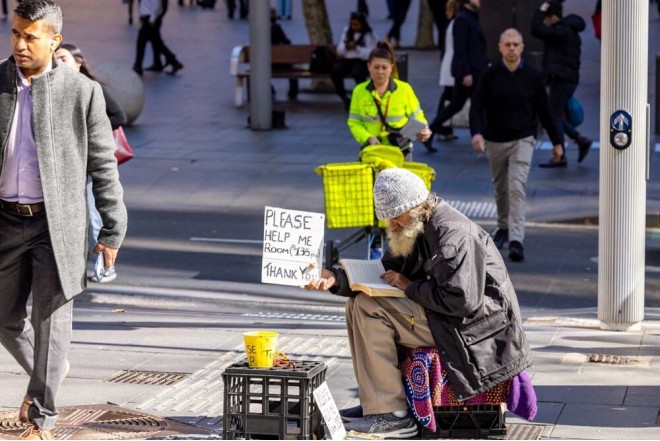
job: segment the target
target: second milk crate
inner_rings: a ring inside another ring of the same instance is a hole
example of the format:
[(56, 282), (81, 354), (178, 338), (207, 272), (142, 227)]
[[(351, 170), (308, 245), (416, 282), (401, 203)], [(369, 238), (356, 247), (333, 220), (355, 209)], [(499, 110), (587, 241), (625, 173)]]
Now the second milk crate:
[(426, 430), (422, 431), (422, 438), (429, 439), (447, 438), (492, 439), (506, 439), (507, 431), (505, 420), (505, 414), (506, 408), (504, 404), (481, 404), (483, 405), (449, 406), (434, 406), (434, 415), (436, 420), (437, 428), (435, 433)]
[(264, 369), (250, 368), (246, 359), (229, 367), (222, 374), (224, 388), (223, 439), (272, 439), (295, 440), (322, 439), (322, 416), (312, 394), (325, 380), (326, 367), (323, 362), (316, 361), (294, 360), (295, 366)]

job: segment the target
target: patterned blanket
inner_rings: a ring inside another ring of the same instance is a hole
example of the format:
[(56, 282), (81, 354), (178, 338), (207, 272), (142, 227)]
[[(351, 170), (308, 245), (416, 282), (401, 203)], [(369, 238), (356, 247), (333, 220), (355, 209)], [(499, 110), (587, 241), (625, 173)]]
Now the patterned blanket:
[(443, 368), (437, 348), (402, 348), (402, 354), (404, 358), (400, 365), (408, 402), (412, 411), (419, 423), (432, 432), (437, 430), (433, 406), (445, 406), (493, 404), (507, 403), (509, 410), (529, 420), (533, 419), (536, 414), (536, 397), (530, 380), (525, 372), (514, 379), (504, 382), (481, 394), (464, 401), (458, 400), (449, 382), (447, 373)]

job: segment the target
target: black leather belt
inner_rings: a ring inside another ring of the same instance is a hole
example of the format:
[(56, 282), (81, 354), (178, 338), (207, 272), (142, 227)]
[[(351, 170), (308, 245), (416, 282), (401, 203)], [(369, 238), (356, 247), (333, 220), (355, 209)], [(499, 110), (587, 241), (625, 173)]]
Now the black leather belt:
[(43, 202), (32, 204), (23, 204), (1, 200), (0, 201), (0, 209), (12, 214), (20, 216), (30, 217), (41, 212), (45, 211), (45, 205)]

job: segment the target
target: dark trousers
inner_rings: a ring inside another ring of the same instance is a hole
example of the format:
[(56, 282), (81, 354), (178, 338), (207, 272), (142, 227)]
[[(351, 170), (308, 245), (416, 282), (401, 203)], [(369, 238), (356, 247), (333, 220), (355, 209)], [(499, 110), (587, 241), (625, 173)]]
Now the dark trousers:
[(160, 59), (161, 54), (165, 57), (167, 64), (171, 64), (173, 65), (178, 63), (175, 56), (165, 45), (161, 38), (159, 29), (160, 25), (156, 25), (162, 18), (157, 19), (156, 23), (150, 25), (148, 16), (141, 16), (141, 21), (142, 25), (138, 33), (135, 66), (141, 68), (143, 61), (147, 42), (151, 42), (155, 61)]
[[(248, 0), (239, 0), (239, 10), (240, 18), (245, 19), (248, 15)], [(236, 0), (226, 0), (226, 3), (228, 12), (228, 16), (230, 19), (234, 18), (236, 7)]]
[(2, 14), (5, 16), (7, 16), (8, 12), (7, 0), (2, 0)]
[(344, 84), (344, 78), (349, 77), (353, 78), (357, 84), (366, 81), (369, 74), (366, 61), (361, 59), (348, 59), (344, 58), (334, 63), (331, 75), (332, 81), (335, 87), (335, 91), (343, 100), (346, 99), (346, 92)]
[(550, 110), (560, 133), (562, 149), (564, 149), (565, 134), (575, 141), (579, 136), (579, 132), (570, 123), (566, 118), (565, 113), (566, 106), (568, 102), (573, 95), (578, 85), (577, 83), (558, 78), (553, 78), (550, 83), (548, 97)]
[[(58, 415), (55, 403), (69, 349), (72, 331), (72, 302), (66, 299), (63, 293), (50, 238), (46, 216), (43, 212), (31, 217), (17, 216), (0, 210), (0, 342), (21, 366), (30, 377), (26, 394), (35, 401), (29, 410), (29, 418), (41, 428), (47, 430), (53, 429)], [(31, 316), (28, 321), (26, 304), (32, 292), (32, 305)]]
[(451, 100), (447, 106), (442, 107), (443, 103), (442, 98), (438, 106), (441, 109), (429, 126), (433, 133), (445, 133), (442, 128), (443, 124), (462, 109), (466, 102), (473, 94), (478, 78), (473, 78), (473, 86), (468, 88), (458, 83), (459, 79), (456, 79), (457, 83), (453, 88)]
[(367, 17), (369, 16), (369, 10), (368, 5), (366, 0), (358, 0), (357, 2), (357, 6), (356, 10), (360, 13)]
[(445, 43), (445, 36), (446, 28), (448, 24), (448, 19), (445, 12), (445, 9), (447, 1), (445, 0), (428, 0), (428, 4), (431, 10), (433, 17), (434, 23), (438, 32), (438, 46), (443, 52)]
[(162, 39), (160, 30), (162, 25), (164, 14), (159, 16), (156, 20), (153, 25), (152, 45), (153, 51), (153, 64), (158, 67), (162, 65), (161, 55), (165, 57), (166, 64), (174, 64), (173, 62), (177, 60), (175, 56), (164, 43)]
[[(299, 84), (298, 79), (293, 78), (289, 79), (289, 84), (288, 97), (291, 99), (296, 99), (299, 91)], [(293, 66), (290, 64), (273, 64), (272, 68), (274, 72), (279, 69), (286, 70), (290, 70)], [(273, 96), (275, 93), (275, 88), (271, 85)]]
[(400, 33), (401, 27), (405, 21), (406, 16), (412, 0), (394, 0), (393, 23), (387, 35), (392, 40), (400, 41)]
[[(446, 104), (444, 103), (450, 103), (453, 95), (453, 86), (445, 86), (439, 100), (437, 108), (436, 115), (439, 115), (442, 111)], [(433, 132), (437, 134), (448, 135), (453, 134), (453, 128), (442, 125)]]
[(135, 0), (127, 0), (123, 1), (127, 4), (128, 10), (128, 22), (129, 24), (133, 24), (133, 5)]

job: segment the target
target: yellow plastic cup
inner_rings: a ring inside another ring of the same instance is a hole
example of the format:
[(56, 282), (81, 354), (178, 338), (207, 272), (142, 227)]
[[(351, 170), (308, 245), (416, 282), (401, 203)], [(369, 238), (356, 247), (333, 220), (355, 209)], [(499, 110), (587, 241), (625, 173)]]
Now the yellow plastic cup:
[(255, 331), (244, 333), (244, 340), (249, 368), (269, 368), (273, 367), (274, 357), (277, 351), (277, 343), (279, 333), (271, 331)]

